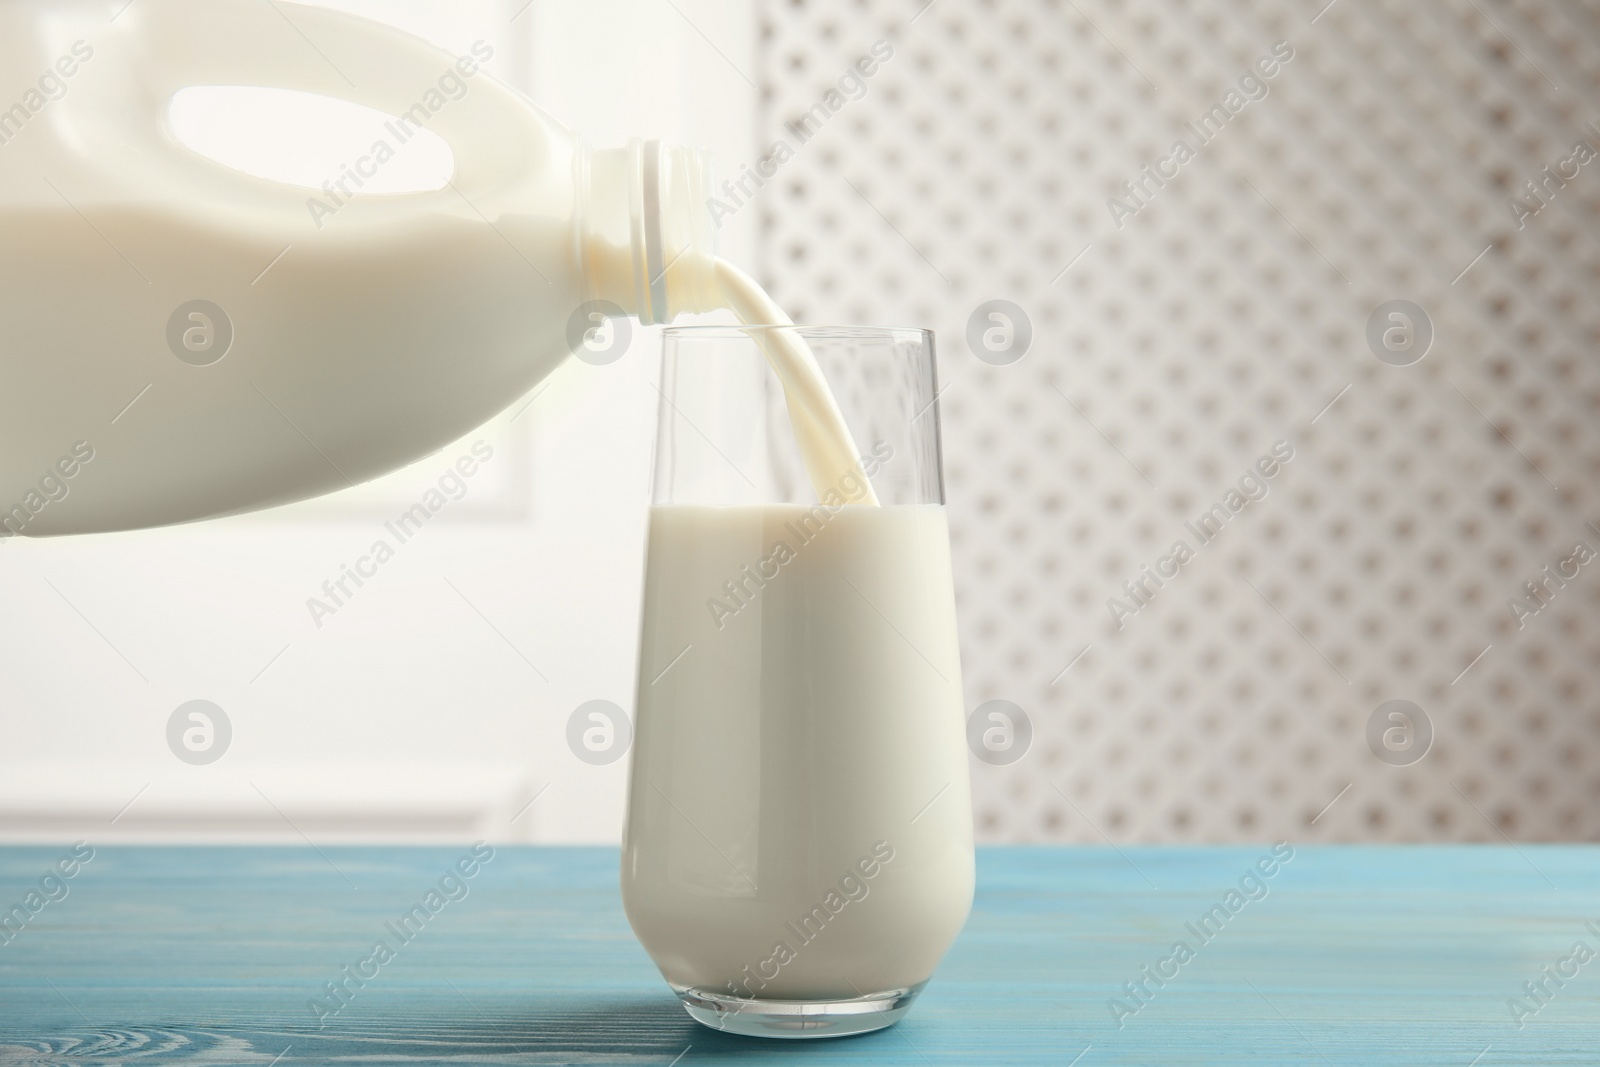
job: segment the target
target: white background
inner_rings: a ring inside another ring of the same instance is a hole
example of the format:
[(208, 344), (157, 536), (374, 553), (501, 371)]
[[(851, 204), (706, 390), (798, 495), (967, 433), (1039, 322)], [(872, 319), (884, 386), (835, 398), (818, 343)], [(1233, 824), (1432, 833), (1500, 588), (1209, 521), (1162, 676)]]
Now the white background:
[[(1033, 747), (1010, 767), (973, 764), (977, 830), (987, 841), (1526, 840), (1600, 839), (1600, 572), (1589, 569), (1521, 629), (1506, 603), (1580, 539), (1600, 549), (1600, 170), (1591, 164), (1520, 230), (1507, 202), (1580, 139), (1600, 145), (1600, 18), (1591, 5), (1520, 0), (1074, 0), (774, 0), (760, 5), (702, 0), (344, 4), (463, 52), (479, 37), (496, 46), (495, 71), (599, 147), (646, 135), (710, 146), (724, 175), (761, 155), (878, 38), (895, 41), (895, 57), (719, 236), (799, 320), (933, 326), (939, 338), (948, 489), (968, 707), (1007, 698), (1032, 716)], [(629, 355), (604, 369), (572, 362), (527, 409), (376, 485), (278, 512), (161, 532), (0, 546), (0, 835), (22, 837), (615, 840), (620, 829), (626, 762), (591, 768), (566, 748), (566, 717), (587, 699), (631, 705), (656, 332), (638, 329)], [(497, 450), (465, 501), (452, 505), (319, 631), (304, 603), (478, 436)], [(1271, 490), (1121, 629), (1105, 605), (1280, 438), (1297, 449)], [(1196, 159), (1120, 229), (1105, 204), (1280, 39), (1296, 56)], [(1427, 358), (1409, 368), (1380, 364), (1364, 339), (1369, 313), (1393, 298), (1422, 304), (1437, 334)], [(213, 699), (233, 718), (233, 747), (215, 766), (187, 767), (166, 749), (166, 718), (192, 698)], [(1031, 350), (1012, 366), (980, 364), (964, 343), (969, 316), (995, 297), (1021, 304), (1035, 328)], [(1423, 706), (1436, 740), (1415, 766), (1384, 765), (1365, 740), (1373, 710), (1396, 698)]]
[[(620, 832), (627, 760), (596, 768), (576, 760), (565, 743), (566, 718), (581, 702), (602, 697), (631, 709), (648, 466), (656, 396), (648, 384), (659, 349), (657, 331), (636, 329), (628, 356), (604, 368), (569, 361), (528, 409), (520, 401), (498, 420), (418, 465), (346, 493), (267, 513), (172, 529), (51, 541), (10, 540), (0, 548), (0, 835), (11, 838), (266, 840), (471, 837), (555, 841), (615, 841)], [(750, 158), (756, 130), (754, 94), (687, 20), (711, 31), (728, 58), (753, 63), (754, 24), (742, 5), (608, 1), (580, 4), (356, 2), (329, 5), (392, 23), (462, 55), (480, 38), (496, 49), (489, 70), (531, 97), (596, 147), (621, 146), (633, 135), (708, 146), (720, 160)], [(461, 502), (452, 503), (319, 630), (305, 602), (382, 533), (382, 522), (406, 509), (479, 438), (496, 450)], [(178, 704), (198, 697), (222, 706), (233, 724), (231, 748), (218, 763), (194, 768), (167, 749), (166, 721)], [(750, 263), (755, 241), (745, 220), (733, 220), (718, 236), (725, 253)]]

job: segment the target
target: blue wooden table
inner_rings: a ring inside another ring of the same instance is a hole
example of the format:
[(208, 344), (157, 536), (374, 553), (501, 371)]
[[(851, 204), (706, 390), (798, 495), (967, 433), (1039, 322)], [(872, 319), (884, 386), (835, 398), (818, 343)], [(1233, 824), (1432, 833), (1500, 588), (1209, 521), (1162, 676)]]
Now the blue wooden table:
[[(1453, 1064), (1600, 1064), (1600, 954), (1600, 926), (1600, 847), (1301, 848), (1279, 863), (1268, 848), (988, 848), (980, 851), (977, 901), (968, 928), (904, 1024), (873, 1035), (829, 1041), (776, 1043), (728, 1036), (697, 1026), (685, 1015), (628, 929), (617, 892), (617, 852), (598, 848), (500, 848), (468, 876), (445, 880), (468, 848), (98, 848), (87, 862), (75, 862), (68, 847), (0, 849), (0, 907), (23, 906), (0, 931), (0, 1063), (387, 1064), (391, 1063), (822, 1064)], [(373, 958), (377, 941), (392, 945), (388, 960)]]

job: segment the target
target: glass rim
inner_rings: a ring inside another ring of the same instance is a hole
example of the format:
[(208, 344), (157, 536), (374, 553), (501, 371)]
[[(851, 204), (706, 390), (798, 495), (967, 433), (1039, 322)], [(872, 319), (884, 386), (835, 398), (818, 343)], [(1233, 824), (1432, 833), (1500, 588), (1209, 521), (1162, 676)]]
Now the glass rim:
[(931, 347), (935, 331), (925, 328), (870, 325), (764, 324), (713, 324), (701, 325), (669, 326), (663, 330), (663, 340), (688, 339), (730, 339), (777, 331), (792, 331), (810, 340), (916, 340)]

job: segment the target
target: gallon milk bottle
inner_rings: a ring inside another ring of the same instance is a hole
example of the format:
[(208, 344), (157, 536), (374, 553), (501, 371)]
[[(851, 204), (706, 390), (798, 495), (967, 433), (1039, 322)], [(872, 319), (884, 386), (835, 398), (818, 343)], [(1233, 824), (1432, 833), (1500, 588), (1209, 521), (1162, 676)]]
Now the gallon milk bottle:
[[(237, 513), (345, 488), (426, 455), (481, 424), (531, 388), (580, 344), (598, 301), (649, 324), (722, 306), (755, 321), (787, 321), (758, 288), (713, 255), (704, 153), (645, 141), (597, 152), (478, 67), (480, 56), (455, 57), (383, 25), (313, 7), (248, 0), (58, 0), (0, 5), (0, 538), (129, 529)], [(180, 91), (193, 86), (270, 87), (348, 100), (392, 116), (382, 140), (315, 190), (254, 177), (189, 150), (171, 132), (169, 104)], [(856, 451), (804, 345), (773, 352), (817, 479), (832, 485)], [(450, 181), (433, 192), (359, 195), (361, 183), (420, 129), (442, 137), (455, 157)]]

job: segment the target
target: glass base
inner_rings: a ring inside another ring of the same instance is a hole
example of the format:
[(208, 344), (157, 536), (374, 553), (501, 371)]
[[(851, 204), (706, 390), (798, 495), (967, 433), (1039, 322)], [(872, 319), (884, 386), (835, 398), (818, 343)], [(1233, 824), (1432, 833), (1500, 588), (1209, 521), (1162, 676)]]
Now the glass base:
[(844, 1000), (829, 1001), (749, 999), (684, 987), (674, 987), (689, 1015), (697, 1021), (714, 1029), (748, 1036), (787, 1039), (827, 1038), (866, 1033), (893, 1025), (903, 1017), (926, 984), (922, 982), (908, 988), (901, 988)]

